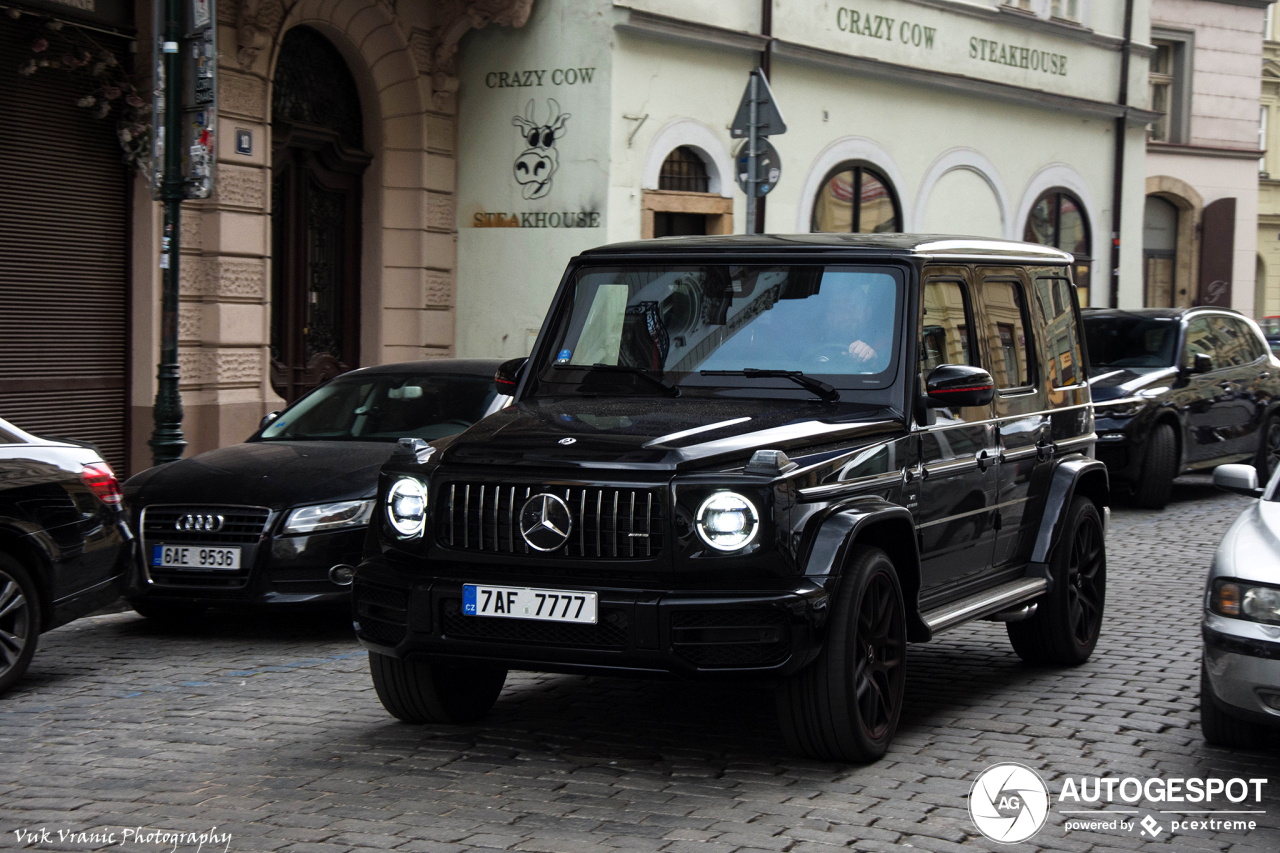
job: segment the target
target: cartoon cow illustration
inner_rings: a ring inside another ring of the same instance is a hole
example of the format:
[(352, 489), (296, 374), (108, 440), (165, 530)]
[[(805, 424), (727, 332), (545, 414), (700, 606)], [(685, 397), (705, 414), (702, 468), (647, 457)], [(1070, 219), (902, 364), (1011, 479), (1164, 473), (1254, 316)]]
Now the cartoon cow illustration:
[(550, 193), (552, 178), (558, 167), (558, 152), (554, 145), (571, 114), (562, 112), (556, 99), (548, 99), (549, 117), (546, 124), (539, 125), (535, 119), (535, 103), (532, 98), (527, 105), (524, 116), (513, 116), (513, 124), (521, 128), (523, 140), (529, 145), (516, 159), (513, 169), (516, 182), (521, 185), (523, 197), (528, 200), (540, 198)]

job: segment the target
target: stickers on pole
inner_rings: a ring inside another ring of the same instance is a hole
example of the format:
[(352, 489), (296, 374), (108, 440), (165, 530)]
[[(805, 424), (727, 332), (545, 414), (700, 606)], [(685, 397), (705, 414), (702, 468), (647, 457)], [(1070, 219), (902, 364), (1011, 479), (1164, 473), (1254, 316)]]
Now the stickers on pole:
[[(181, 146), (184, 198), (207, 198), (212, 194), (216, 164), (217, 100), (217, 36), (215, 0), (186, 0), (183, 5), (183, 19), (179, 23), (182, 35), (177, 45), (182, 64), (181, 126), (182, 138), (176, 142)], [(156, 68), (152, 118), (153, 128), (151, 183), (154, 197), (160, 198), (163, 179), (165, 145), (164, 44), (165, 0), (157, 0), (154, 9), (155, 53)]]
[[(758, 198), (768, 194), (777, 185), (781, 172), (781, 163), (780, 156), (772, 144), (766, 139), (761, 138), (757, 140), (756, 176), (755, 193)], [(738, 185), (744, 193), (748, 193), (748, 181), (750, 169), (748, 150), (750, 143), (744, 140), (737, 150), (735, 157), (735, 174)]]

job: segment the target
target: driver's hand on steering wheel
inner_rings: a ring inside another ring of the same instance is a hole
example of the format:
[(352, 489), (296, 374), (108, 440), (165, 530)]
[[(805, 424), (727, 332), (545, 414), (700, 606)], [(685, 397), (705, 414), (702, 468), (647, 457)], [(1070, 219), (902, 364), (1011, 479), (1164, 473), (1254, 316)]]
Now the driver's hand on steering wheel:
[(876, 356), (876, 350), (861, 340), (857, 340), (850, 344), (847, 350), (847, 354), (852, 357), (861, 361), (872, 361)]

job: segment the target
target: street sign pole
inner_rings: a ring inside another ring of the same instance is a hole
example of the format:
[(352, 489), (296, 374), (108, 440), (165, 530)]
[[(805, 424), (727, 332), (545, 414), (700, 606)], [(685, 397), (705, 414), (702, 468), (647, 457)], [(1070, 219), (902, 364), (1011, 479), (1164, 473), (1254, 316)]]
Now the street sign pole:
[[(163, 175), (159, 185), (164, 214), (161, 254), (162, 288), (161, 344), (157, 378), (157, 392), (153, 409), (154, 427), (150, 441), (155, 465), (178, 460), (187, 445), (181, 427), (184, 414), (179, 391), (178, 330), (179, 275), (181, 239), (181, 203), (185, 194), (185, 179), (182, 166), (182, 58), (179, 53), (184, 15), (181, 0), (160, 0), (164, 11), (163, 34), (164, 111), (163, 118)], [(161, 121), (161, 116), (153, 116), (153, 122)]]
[(758, 174), (758, 152), (757, 148), (758, 136), (758, 77), (753, 73), (750, 78), (750, 94), (748, 148), (747, 202), (746, 211), (746, 234), (756, 234), (756, 186)]
[(178, 336), (179, 290), (181, 253), (181, 202), (188, 198), (208, 198), (212, 194), (216, 165), (217, 101), (217, 53), (215, 0), (154, 0), (154, 67), (152, 164), (149, 175), (154, 197), (163, 204), (163, 228), (160, 265), (162, 271), (161, 338), (152, 436), (149, 442), (156, 465), (180, 459), (187, 444), (181, 426), (184, 414), (179, 391)]

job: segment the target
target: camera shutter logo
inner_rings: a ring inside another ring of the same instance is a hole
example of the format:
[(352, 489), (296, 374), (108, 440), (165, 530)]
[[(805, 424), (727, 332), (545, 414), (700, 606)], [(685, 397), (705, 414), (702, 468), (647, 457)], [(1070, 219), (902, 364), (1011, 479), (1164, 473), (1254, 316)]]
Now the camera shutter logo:
[(529, 498), (520, 510), (519, 523), (522, 537), (529, 546), (539, 551), (546, 552), (553, 551), (565, 545), (569, 538), (572, 528), (572, 516), (568, 507), (562, 499), (549, 493), (540, 493)]
[(1024, 841), (1032, 837), (1044, 826), (1049, 810), (1049, 794), (1047, 786), (1037, 772), (1023, 765), (1014, 763), (1000, 763), (982, 772), (972, 787), (969, 797), (969, 812), (974, 823), (981, 833), (991, 840), (1001, 843), (1014, 843)]
[(176, 530), (184, 532), (217, 532), (221, 530), (225, 520), (222, 514), (199, 514), (189, 513), (181, 516), (175, 521), (174, 526)]

